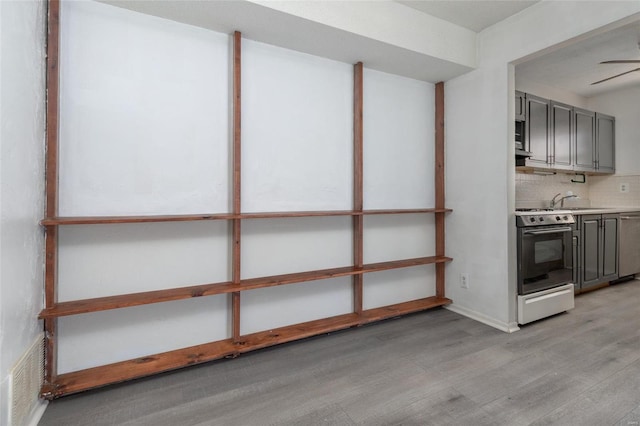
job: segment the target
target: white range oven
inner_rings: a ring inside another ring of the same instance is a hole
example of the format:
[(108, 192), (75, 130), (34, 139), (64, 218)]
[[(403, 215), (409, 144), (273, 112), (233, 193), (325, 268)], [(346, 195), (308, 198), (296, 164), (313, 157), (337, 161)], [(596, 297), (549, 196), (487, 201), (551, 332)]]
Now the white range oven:
[(516, 211), (518, 276), (518, 324), (525, 324), (574, 308), (574, 270), (577, 240), (574, 236), (575, 220), (570, 211), (555, 210)]

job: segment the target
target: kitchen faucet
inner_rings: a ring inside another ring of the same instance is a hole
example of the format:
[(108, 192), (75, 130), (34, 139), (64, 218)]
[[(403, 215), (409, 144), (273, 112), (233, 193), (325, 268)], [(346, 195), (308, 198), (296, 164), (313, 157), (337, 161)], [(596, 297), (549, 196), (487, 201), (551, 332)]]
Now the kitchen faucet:
[(564, 200), (570, 198), (578, 198), (578, 196), (573, 194), (570, 192), (567, 193), (569, 194), (565, 196), (556, 201), (557, 197), (558, 197), (562, 195), (562, 193), (559, 193), (554, 196), (550, 202), (550, 209), (554, 209), (557, 204), (560, 203), (560, 205), (561, 209), (564, 205)]

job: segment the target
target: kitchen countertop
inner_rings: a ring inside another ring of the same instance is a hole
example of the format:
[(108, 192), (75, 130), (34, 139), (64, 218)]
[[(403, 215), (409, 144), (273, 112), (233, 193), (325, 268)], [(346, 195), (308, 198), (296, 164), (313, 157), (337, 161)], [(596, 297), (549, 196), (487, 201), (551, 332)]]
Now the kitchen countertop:
[(640, 212), (640, 207), (615, 207), (611, 208), (599, 207), (594, 207), (586, 208), (576, 207), (578, 208), (560, 209), (563, 210), (567, 210), (571, 211), (575, 215), (598, 214), (621, 213)]

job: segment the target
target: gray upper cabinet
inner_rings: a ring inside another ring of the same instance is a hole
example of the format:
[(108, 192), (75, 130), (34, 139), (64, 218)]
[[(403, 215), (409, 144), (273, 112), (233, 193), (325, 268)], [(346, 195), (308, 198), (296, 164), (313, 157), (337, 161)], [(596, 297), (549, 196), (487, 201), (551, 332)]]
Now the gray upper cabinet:
[[(516, 92), (515, 101), (516, 133), (525, 127), (524, 149), (533, 155), (523, 163), (529, 167), (548, 169), (609, 174), (615, 173), (615, 117), (593, 112), (521, 92)], [(525, 118), (524, 123), (520, 119), (523, 113)], [(520, 140), (517, 134), (516, 141)]]
[(574, 108), (575, 140), (574, 153), (574, 170), (579, 171), (591, 171), (595, 169), (595, 112), (584, 110), (578, 108)]
[(554, 169), (573, 170), (572, 156), (573, 146), (573, 128), (572, 124), (573, 118), (572, 106), (550, 101), (551, 120), (550, 125), (550, 147), (551, 157), (549, 162)]
[(526, 134), (525, 138), (527, 150), (533, 154), (531, 157), (526, 160), (526, 165), (531, 166), (538, 167), (542, 166), (547, 167), (550, 159), (549, 150), (549, 109), (550, 105), (549, 100), (526, 94)]
[(596, 126), (596, 170), (605, 173), (615, 173), (615, 117), (597, 113), (595, 114)]
[(526, 121), (526, 108), (525, 101), (526, 103), (525, 93), (516, 91), (515, 96), (515, 121)]

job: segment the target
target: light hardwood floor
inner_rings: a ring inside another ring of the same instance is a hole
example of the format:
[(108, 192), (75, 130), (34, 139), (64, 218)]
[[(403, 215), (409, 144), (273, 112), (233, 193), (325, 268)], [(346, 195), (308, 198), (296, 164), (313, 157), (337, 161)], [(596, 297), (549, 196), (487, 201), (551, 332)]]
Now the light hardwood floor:
[(439, 309), (246, 354), (234, 360), (222, 360), (124, 384), (62, 398), (50, 403), (39, 425), (177, 425), (446, 425), (551, 425), (640, 426), (640, 281), (631, 281), (579, 296), (574, 310), (522, 327), (519, 332), (507, 334), (443, 309)]

